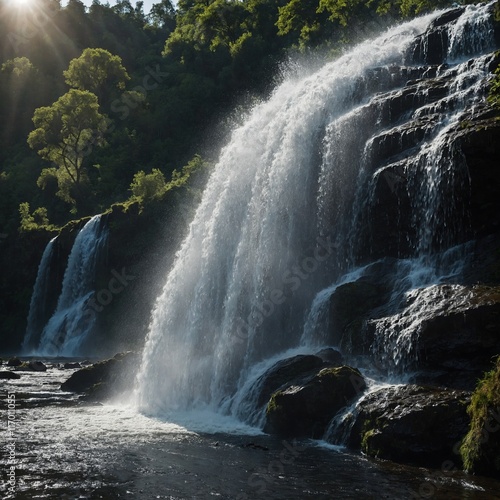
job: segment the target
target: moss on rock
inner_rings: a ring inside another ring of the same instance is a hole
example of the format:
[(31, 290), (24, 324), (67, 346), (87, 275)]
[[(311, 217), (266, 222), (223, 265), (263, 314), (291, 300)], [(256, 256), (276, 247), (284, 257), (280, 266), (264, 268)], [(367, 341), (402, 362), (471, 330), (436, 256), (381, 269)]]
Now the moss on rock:
[(282, 436), (321, 438), (328, 424), (338, 411), (345, 407), (366, 388), (366, 384), (360, 372), (356, 369), (347, 366), (324, 368), (300, 385), (292, 385), (273, 394), (267, 406), (265, 431)]
[(473, 395), (468, 410), (471, 420), (469, 431), (463, 441), (460, 450), (465, 470), (469, 472), (497, 477), (500, 477), (500, 357), (497, 357), (495, 368), (485, 374), (484, 378), (479, 383)]

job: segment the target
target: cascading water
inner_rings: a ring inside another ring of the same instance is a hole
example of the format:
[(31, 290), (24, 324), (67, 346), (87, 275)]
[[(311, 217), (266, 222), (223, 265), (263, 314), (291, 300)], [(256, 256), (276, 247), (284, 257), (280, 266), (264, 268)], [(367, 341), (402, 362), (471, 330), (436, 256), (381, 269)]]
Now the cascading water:
[(27, 322), (27, 327), (25, 336), (22, 347), (23, 353), (28, 353), (37, 346), (40, 339), (40, 335), (44, 326), (47, 321), (48, 297), (48, 291), (50, 283), (50, 269), (54, 251), (54, 245), (57, 238), (55, 236), (47, 245), (45, 249), (40, 262), (34, 287), (30, 303), (30, 307)]
[(62, 288), (58, 301), (56, 310), (43, 330), (37, 352), (43, 355), (57, 355), (70, 356), (80, 354), (79, 350), (84, 342), (94, 329), (96, 317), (95, 312), (90, 308), (89, 304), (95, 292), (96, 267), (107, 241), (107, 230), (102, 221), (101, 215), (97, 215), (88, 221), (78, 234), (72, 248), (64, 276)]
[[(307, 78), (291, 77), (278, 87), (269, 101), (256, 107), (243, 126), (235, 130), (209, 182), (196, 215), (154, 309), (138, 381), (139, 407), (148, 414), (162, 415), (173, 410), (208, 409), (228, 413), (254, 423), (258, 420), (243, 392), (252, 392), (252, 381), (257, 381), (256, 366), (262, 374), (277, 359), (300, 347), (302, 353), (313, 352), (325, 342), (320, 333), (330, 295), (342, 284), (357, 278), (385, 255), (400, 260), (395, 271), (392, 303), (400, 305), (406, 291), (460, 271), (456, 252), (451, 260), (445, 259), (448, 248), (467, 240), (465, 209), (460, 199), (451, 202), (447, 195), (457, 189), (467, 189), (467, 168), (458, 148), (449, 140), (451, 131), (458, 127), (465, 108), (472, 109), (482, 100), (491, 56), (479, 57), (493, 46), (490, 19), (491, 6), (469, 6), (448, 33), (448, 65), (428, 65), (414, 58), (426, 58), (427, 45), (416, 41), (438, 14), (416, 19), (362, 45)], [(394, 202), (394, 210), (378, 210), (384, 195), (386, 205)], [(463, 56), (478, 56), (472, 63), (458, 63)], [(466, 38), (473, 24), (474, 38)]]

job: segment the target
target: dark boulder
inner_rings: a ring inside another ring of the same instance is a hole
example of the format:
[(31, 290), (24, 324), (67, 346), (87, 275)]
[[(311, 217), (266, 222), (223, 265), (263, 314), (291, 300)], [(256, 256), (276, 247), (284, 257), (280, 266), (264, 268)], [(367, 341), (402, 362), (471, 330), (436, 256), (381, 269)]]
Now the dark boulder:
[(440, 467), (446, 461), (452, 461), (459, 464), (458, 445), (467, 431), (469, 420), (467, 413), (467, 406), (470, 401), (470, 393), (415, 386), (397, 386), (381, 389), (368, 395), (358, 404), (354, 421), (348, 441), (349, 447), (361, 450), (369, 456), (410, 464)]
[(456, 21), (464, 13), (465, 9), (462, 7), (450, 10), (439, 16), (431, 23), (430, 28), (431, 29), (437, 28), (452, 22)]
[(39, 361), (30, 361), (28, 364), (28, 368), (33, 371), (43, 372), (47, 371), (47, 367), (43, 362)]
[(294, 383), (298, 383), (306, 377), (316, 373), (320, 367), (324, 367), (324, 362), (319, 356), (307, 355), (299, 355), (282, 360), (278, 362), (271, 368), (258, 380), (256, 384), (259, 388), (259, 394), (256, 405), (260, 408), (268, 403), (273, 393), (288, 384)]
[(12, 367), (17, 367), (22, 365), (23, 363), (19, 358), (15, 357), (10, 359), (9, 359), (7, 363), (7, 366)]
[(64, 370), (65, 369), (77, 369), (82, 367), (82, 365), (80, 363), (76, 362), (68, 362), (63, 365)]
[(15, 379), (20, 379), (21, 377), (19, 374), (12, 371), (0, 371), (0, 379), (4, 380), (8, 380), (10, 379), (14, 380)]
[(327, 363), (331, 366), (342, 366), (344, 363), (344, 359), (342, 355), (338, 350), (331, 348), (325, 348), (320, 351), (315, 355), (323, 360), (323, 362)]
[(344, 366), (333, 368), (324, 368), (304, 383), (300, 385), (292, 385), (273, 394), (267, 408), (264, 431), (286, 437), (298, 437), (321, 438), (325, 432), (328, 424), (338, 411), (346, 406), (366, 388), (366, 384), (359, 371), (350, 367)]
[(68, 380), (61, 385), (61, 390), (71, 392), (82, 393), (86, 399), (93, 400), (102, 400), (111, 397), (115, 394), (125, 391), (131, 388), (135, 377), (135, 371), (139, 361), (139, 354), (132, 352), (118, 354), (113, 358), (93, 364), (93, 365), (83, 368), (73, 373)]
[[(435, 289), (432, 306), (428, 308), (420, 324), (417, 346), (418, 369), (432, 372), (436, 382), (442, 385), (472, 390), (480, 376), (491, 366), (491, 357), (500, 353), (500, 287), (477, 286), (472, 288), (455, 285), (441, 285)], [(422, 290), (420, 299), (426, 302), (426, 290)], [(420, 381), (426, 381), (426, 374), (421, 374)]]

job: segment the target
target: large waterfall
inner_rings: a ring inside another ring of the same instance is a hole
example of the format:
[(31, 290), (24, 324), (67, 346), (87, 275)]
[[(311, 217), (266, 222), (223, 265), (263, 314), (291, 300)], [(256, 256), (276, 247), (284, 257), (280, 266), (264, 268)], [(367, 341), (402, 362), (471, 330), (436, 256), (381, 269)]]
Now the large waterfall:
[[(174, 410), (206, 409), (231, 414), (248, 421), (248, 413), (242, 409), (243, 393), (252, 385), (257, 367), (289, 351), (311, 352), (325, 345), (322, 307), (339, 284), (358, 278), (371, 264), (388, 255), (398, 260), (392, 299), (396, 300), (409, 290), (459, 274), (464, 250), (468, 235), (466, 202), (457, 193), (467, 191), (468, 173), (460, 148), (449, 139), (460, 124), (465, 110), (473, 110), (483, 100), (494, 45), (489, 6), (468, 6), (441, 34), (446, 48), (439, 62), (432, 64), (428, 40), (421, 35), (442, 12), (416, 19), (363, 44), (313, 74), (289, 76), (266, 102), (255, 107), (243, 126), (235, 130), (221, 157), (154, 309), (138, 384), (139, 407), (148, 414), (161, 415)], [(396, 363), (411, 352), (411, 334), (405, 333), (406, 345), (400, 338), (378, 339), (377, 352)]]
[(62, 289), (55, 312), (43, 329), (36, 353), (44, 355), (56, 355), (71, 356), (81, 354), (80, 349), (95, 327), (96, 313), (91, 307), (91, 301), (95, 293), (95, 287), (96, 267), (107, 240), (107, 230), (102, 221), (102, 217), (98, 215), (89, 220), (77, 235), (70, 254), (63, 280)]

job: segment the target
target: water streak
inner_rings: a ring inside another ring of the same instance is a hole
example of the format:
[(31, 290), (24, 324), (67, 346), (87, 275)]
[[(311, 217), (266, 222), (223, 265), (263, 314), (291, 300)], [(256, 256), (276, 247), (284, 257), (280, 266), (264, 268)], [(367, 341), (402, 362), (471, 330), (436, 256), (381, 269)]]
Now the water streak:
[(91, 309), (90, 302), (95, 292), (96, 267), (107, 241), (107, 230), (102, 223), (101, 215), (97, 215), (88, 221), (78, 234), (72, 248), (63, 280), (62, 290), (58, 302), (56, 310), (43, 330), (38, 350), (39, 354), (50, 355), (63, 355), (68, 356), (80, 354), (80, 348), (94, 329), (96, 317), (95, 311)]
[(22, 352), (27, 353), (37, 346), (43, 328), (47, 319), (47, 315), (51, 311), (47, 311), (48, 305), (48, 297), (50, 281), (51, 262), (53, 257), (54, 245), (57, 237), (53, 237), (47, 245), (44, 251), (40, 262), (34, 287), (30, 303), (30, 307), (27, 322), (27, 327), (25, 336), (22, 347)]

